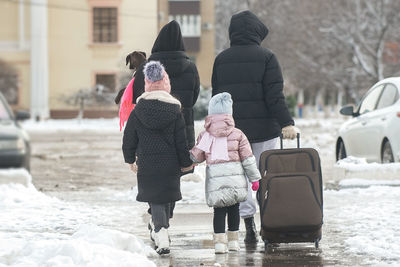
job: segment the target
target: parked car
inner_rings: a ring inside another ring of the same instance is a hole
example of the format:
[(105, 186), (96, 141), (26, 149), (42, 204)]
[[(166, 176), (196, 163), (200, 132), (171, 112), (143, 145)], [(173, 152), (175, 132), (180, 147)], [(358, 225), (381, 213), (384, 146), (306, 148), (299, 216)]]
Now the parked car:
[(0, 92), (0, 168), (19, 167), (26, 168), (29, 172), (30, 168), (30, 146), (29, 137), (26, 131), (21, 126), (17, 121), (29, 119), (30, 115), (28, 112), (20, 111), (16, 112), (15, 117), (6, 100)]
[(339, 112), (343, 115), (353, 116), (353, 118), (343, 124), (340, 129), (336, 145), (336, 154), (337, 160), (342, 159), (350, 155), (352, 156), (365, 158), (370, 162), (380, 162), (385, 163), (396, 162), (400, 162), (400, 77), (386, 78), (374, 85), (363, 97), (356, 109), (352, 105), (344, 106)]

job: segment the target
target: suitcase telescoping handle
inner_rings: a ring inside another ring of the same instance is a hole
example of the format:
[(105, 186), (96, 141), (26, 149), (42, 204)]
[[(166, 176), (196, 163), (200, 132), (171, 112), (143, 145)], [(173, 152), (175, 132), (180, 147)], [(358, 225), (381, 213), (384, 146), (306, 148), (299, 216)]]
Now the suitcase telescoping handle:
[[(298, 133), (296, 134), (297, 142), (297, 148), (300, 148), (300, 133)], [(280, 148), (283, 149), (283, 135), (281, 132), (280, 137)]]

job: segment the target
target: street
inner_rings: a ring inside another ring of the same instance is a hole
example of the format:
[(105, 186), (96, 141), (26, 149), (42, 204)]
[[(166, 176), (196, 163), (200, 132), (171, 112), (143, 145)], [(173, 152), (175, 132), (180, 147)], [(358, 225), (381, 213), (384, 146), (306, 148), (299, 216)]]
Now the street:
[[(158, 266), (351, 266), (395, 264), (399, 264), (400, 238), (397, 230), (400, 223), (400, 204), (398, 200), (400, 196), (399, 178), (397, 169), (384, 179), (369, 171), (370, 178), (366, 174), (346, 171), (334, 166), (333, 148), (334, 138), (333, 133), (317, 134), (325, 131), (327, 127), (337, 127), (341, 122), (332, 120), (324, 123), (306, 121), (298, 123), (302, 130), (302, 145), (318, 147), (322, 162), (325, 188), (324, 193), (324, 221), (322, 238), (319, 250), (315, 249), (313, 244), (283, 244), (278, 248), (269, 248), (265, 254), (264, 245), (260, 240), (257, 246), (246, 247), (242, 241), (244, 237), (244, 226), (241, 222), (240, 240), (241, 248), (239, 253), (229, 253), (225, 255), (215, 255), (213, 250), (212, 233), (212, 209), (207, 207), (204, 200), (204, 165), (197, 166), (196, 175), (182, 177), (182, 186), (183, 200), (177, 203), (174, 216), (170, 223), (171, 247), (171, 255), (161, 257), (150, 251), (143, 252), (141, 257), (146, 257)], [(143, 240), (145, 245), (152, 246), (148, 233), (147, 226), (149, 217), (146, 213), (148, 205), (134, 201), (137, 191), (135, 176), (123, 162), (121, 150), (121, 133), (107, 130), (103, 131), (99, 130), (90, 130), (30, 131), (33, 151), (32, 158), (32, 182), (36, 189), (7, 188), (9, 194), (16, 199), (10, 207), (4, 199), (2, 203), (9, 217), (0, 219), (0, 232), (2, 237), (12, 240), (22, 238), (38, 249), (44, 246), (37, 243), (47, 239), (57, 242), (73, 237), (83, 229), (100, 227), (99, 233), (114, 230), (131, 234)], [(0, 263), (22, 266), (19, 258), (10, 256), (12, 249), (8, 252), (0, 253)], [(35, 257), (28, 253), (22, 256), (30, 260)], [(288, 146), (292, 146), (294, 142), (284, 142)], [(141, 266), (132, 263), (125, 266)], [(201, 121), (195, 125), (200, 129)], [(259, 230), (259, 217), (256, 224)]]

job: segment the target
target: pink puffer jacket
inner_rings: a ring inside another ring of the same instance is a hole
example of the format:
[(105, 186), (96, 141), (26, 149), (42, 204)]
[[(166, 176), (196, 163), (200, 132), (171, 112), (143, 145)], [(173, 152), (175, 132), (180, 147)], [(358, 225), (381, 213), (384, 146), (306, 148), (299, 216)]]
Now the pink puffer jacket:
[(228, 114), (218, 114), (208, 116), (205, 121), (205, 130), (199, 136), (197, 140), (197, 146), (206, 132), (215, 137), (227, 137), (228, 160), (211, 160), (211, 152), (206, 152), (200, 149), (196, 146), (191, 150), (192, 160), (196, 162), (201, 162), (206, 161), (207, 165), (206, 172), (206, 196), (207, 204), (212, 207), (224, 207), (233, 205), (246, 200), (248, 187), (247, 184), (247, 179), (251, 182), (255, 182), (261, 178), (260, 174), (257, 168), (255, 158), (252, 153), (251, 147), (247, 138), (242, 131), (234, 127), (235, 125), (232, 115)]

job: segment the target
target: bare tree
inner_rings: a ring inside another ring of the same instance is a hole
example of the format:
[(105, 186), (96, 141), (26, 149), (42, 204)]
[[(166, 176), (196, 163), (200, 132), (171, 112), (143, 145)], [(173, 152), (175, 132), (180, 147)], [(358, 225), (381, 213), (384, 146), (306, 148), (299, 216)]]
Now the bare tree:
[(78, 119), (82, 119), (84, 114), (84, 110), (89, 106), (95, 106), (93, 105), (100, 106), (98, 105), (105, 106), (114, 104), (115, 92), (109, 89), (102, 85), (97, 85), (92, 88), (81, 89), (71, 95), (67, 96), (68, 97), (63, 97), (63, 101), (69, 105), (75, 106), (79, 106), (79, 110)]
[[(399, 64), (397, 58), (400, 39), (400, 17), (397, 12), (400, 8), (400, 1), (392, 0), (304, 0), (300, 1), (286, 0), (249, 0), (241, 7), (246, 7), (257, 15), (269, 27), (270, 33), (262, 45), (271, 49), (276, 55), (281, 64), (286, 81), (294, 86), (296, 91), (302, 89), (305, 93), (305, 103), (309, 102), (322, 94), (326, 102), (332, 102), (343, 94), (350, 101), (357, 101), (362, 93), (378, 80), (390, 76), (398, 74)], [(221, 37), (229, 37), (219, 30), (227, 31), (230, 17), (229, 12), (238, 7), (237, 2), (219, 0), (216, 4), (221, 6), (217, 11), (217, 16), (226, 22), (220, 30), (217, 26), (217, 51), (230, 43)], [(395, 59), (390, 62), (384, 59), (384, 55), (391, 56)], [(395, 45), (393, 50), (385, 49), (388, 43)]]
[(228, 32), (230, 20), (233, 14), (242, 11), (250, 9), (250, 5), (253, 0), (249, 0), (245, 1), (241, 0), (216, 0), (215, 9), (216, 14), (215, 18), (216, 36), (216, 54), (229, 47), (229, 39)]
[(351, 1), (337, 0), (332, 2), (341, 9), (331, 9), (335, 12), (330, 13), (323, 23), (321, 30), (340, 42), (351, 50), (354, 66), (362, 71), (364, 75), (369, 77), (375, 82), (382, 79), (386, 76), (393, 74), (385, 72), (385, 64), (383, 58), (385, 43), (400, 33), (399, 28), (400, 19), (398, 13), (400, 6), (399, 1), (387, 0), (353, 0)]

